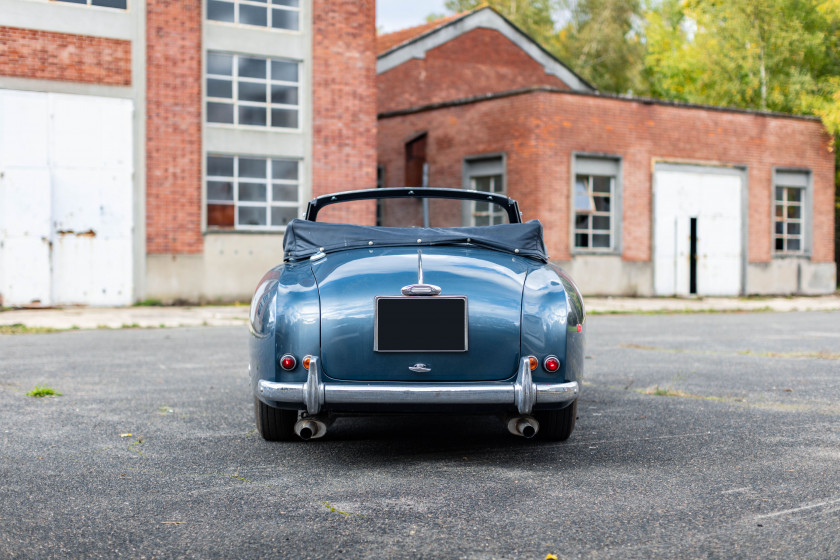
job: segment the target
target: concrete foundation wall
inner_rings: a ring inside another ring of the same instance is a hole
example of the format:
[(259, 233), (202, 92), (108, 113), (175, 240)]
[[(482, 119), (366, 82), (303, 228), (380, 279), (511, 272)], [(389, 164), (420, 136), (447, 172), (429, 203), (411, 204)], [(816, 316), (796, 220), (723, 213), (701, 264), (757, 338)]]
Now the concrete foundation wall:
[(165, 255), (161, 254), (148, 255), (146, 265), (148, 272), (146, 298), (158, 299), (168, 303), (177, 300), (201, 302), (224, 301), (249, 301), (261, 277), (270, 269), (281, 263), (283, 258), (282, 237), (270, 234), (211, 234), (205, 236), (204, 253), (196, 255), (172, 254)]
[(791, 294), (816, 295), (833, 293), (836, 289), (837, 284), (835, 263), (816, 263), (804, 258), (774, 259), (765, 263), (749, 263), (747, 270), (747, 281), (746, 288), (748, 294)]
[(570, 274), (585, 295), (653, 296), (653, 271), (651, 262), (627, 261), (622, 260), (620, 256), (595, 256), (587, 255), (575, 257), (572, 261), (559, 261), (555, 263)]

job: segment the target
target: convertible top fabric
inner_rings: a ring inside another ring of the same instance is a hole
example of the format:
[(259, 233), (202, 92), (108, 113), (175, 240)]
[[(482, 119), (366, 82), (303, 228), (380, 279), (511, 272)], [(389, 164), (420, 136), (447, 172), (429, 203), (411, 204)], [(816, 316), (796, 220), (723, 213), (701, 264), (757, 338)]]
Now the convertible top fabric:
[(338, 224), (295, 219), (288, 224), (284, 239), (285, 260), (297, 260), (309, 257), (319, 252), (327, 253), (358, 248), (409, 246), (471, 245), (520, 255), (547, 262), (548, 258), (544, 243), (541, 223), (535, 219), (526, 223), (476, 227), (436, 228), (407, 228)]

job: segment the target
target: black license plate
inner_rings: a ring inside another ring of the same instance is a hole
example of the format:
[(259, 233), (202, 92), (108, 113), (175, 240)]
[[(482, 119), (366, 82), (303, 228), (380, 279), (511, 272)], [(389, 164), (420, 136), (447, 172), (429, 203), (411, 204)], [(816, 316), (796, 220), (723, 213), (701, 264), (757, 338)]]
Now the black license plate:
[(468, 348), (467, 298), (462, 296), (408, 297), (383, 297), (376, 297), (374, 345), (374, 350), (380, 352), (465, 352)]

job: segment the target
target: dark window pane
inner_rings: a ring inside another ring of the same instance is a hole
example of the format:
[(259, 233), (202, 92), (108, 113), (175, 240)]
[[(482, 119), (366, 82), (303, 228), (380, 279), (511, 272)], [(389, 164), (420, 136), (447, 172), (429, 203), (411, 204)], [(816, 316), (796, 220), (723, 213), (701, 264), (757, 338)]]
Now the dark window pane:
[(234, 158), (225, 156), (209, 156), (207, 159), (207, 175), (211, 176), (234, 177)]
[(775, 208), (775, 214), (777, 218), (784, 218), (784, 206), (778, 204)]
[(208, 181), (207, 186), (207, 199), (215, 201), (223, 200), (224, 201), (233, 201), (233, 182), (213, 181)]
[(280, 5), (292, 7), (299, 7), (299, 0), (272, 0), (272, 4), (275, 5)]
[(208, 19), (216, 21), (233, 22), (235, 21), (234, 10), (234, 4), (230, 2), (224, 2), (216, 0), (209, 0), (207, 10), (207, 15)]
[(488, 202), (476, 201), (474, 204), (474, 213), (486, 213), (490, 210)]
[(589, 239), (587, 234), (575, 234), (575, 246), (581, 248), (585, 248), (589, 247)]
[(266, 102), (266, 83), (255, 83), (238, 81), (238, 99), (242, 101), (258, 102), (262, 103)]
[(238, 76), (265, 79), (266, 77), (267, 59), (240, 56), (238, 62)]
[(233, 72), (233, 56), (231, 55), (212, 52), (207, 54), (207, 70), (208, 74), (215, 74), (219, 75), (232, 76)]
[(246, 207), (240, 206), (238, 209), (238, 222), (240, 226), (262, 226), (266, 225), (267, 215), (267, 207)]
[(784, 232), (784, 222), (780, 222), (778, 221), (776, 222), (775, 223), (775, 234), (783, 234)]
[(590, 217), (588, 215), (576, 214), (575, 225), (576, 229), (584, 230), (589, 229), (589, 221)]
[(298, 189), (297, 185), (275, 184), (272, 187), (272, 201), (295, 202), (298, 200)]
[(106, 7), (121, 9), (126, 9), (127, 5), (127, 0), (92, 0), (92, 5)]
[(593, 247), (598, 248), (609, 248), (610, 244), (610, 235), (606, 234), (592, 234)]
[(594, 196), (595, 207), (596, 211), (601, 212), (610, 212), (610, 205), (611, 199), (608, 197), (598, 196)]
[(239, 186), (238, 199), (240, 201), (263, 202), (267, 202), (266, 193), (266, 185), (259, 183), (246, 183), (240, 182)]
[(239, 177), (256, 178), (266, 178), (266, 167), (267, 163), (265, 159), (259, 158), (253, 158), (239, 157)]
[(801, 202), (802, 198), (802, 189), (796, 188), (788, 188), (788, 201), (797, 202)]
[(790, 237), (787, 241), (787, 250), (792, 251), (799, 251), (800, 249), (800, 240), (798, 239), (790, 239)]
[(596, 230), (610, 230), (610, 216), (593, 216), (593, 223), (592, 228)]
[(490, 224), (490, 219), (488, 215), (476, 215), (478, 216), (474, 216), (474, 225), (477, 226), (486, 226)]
[(207, 225), (217, 227), (233, 227), (234, 225), (235, 208), (233, 204), (226, 205), (214, 204), (207, 204)]
[(274, 80), (290, 82), (298, 82), (298, 63), (287, 61), (273, 60), (271, 69), (272, 79)]
[(276, 103), (290, 105), (298, 105), (298, 88), (295, 86), (271, 85), (272, 103)]
[(272, 12), (272, 27), (278, 29), (284, 29), (296, 31), (298, 30), (298, 13), (299, 12), (279, 9), (274, 9)]
[(775, 192), (775, 197), (777, 201), (783, 201), (784, 199), (784, 189), (780, 187), (776, 187)]
[(297, 110), (283, 109), (272, 109), (271, 114), (271, 126), (276, 127), (293, 128), (297, 128), (298, 124), (298, 115)]
[(266, 109), (263, 107), (255, 107), (239, 106), (239, 124), (265, 126), (266, 124)]
[(289, 222), (297, 217), (297, 208), (283, 207), (271, 207), (271, 226), (286, 226)]
[(610, 193), (611, 181), (611, 177), (601, 176), (593, 176), (593, 191), (597, 193)]
[(778, 251), (783, 251), (784, 249), (784, 239), (782, 238), (776, 238), (775, 241), (775, 250)]
[(266, 27), (268, 25), (267, 20), (267, 9), (264, 7), (241, 4), (239, 6), (239, 23), (244, 24)]
[(272, 160), (272, 178), (276, 179), (291, 180), (298, 180), (298, 162), (293, 160)]
[(801, 206), (787, 206), (787, 218), (792, 219), (800, 219), (801, 215)]
[(233, 123), (233, 105), (229, 104), (212, 102), (207, 102), (207, 118), (208, 122), (223, 123)]
[(233, 97), (232, 88), (232, 81), (208, 78), (207, 83), (207, 93), (208, 97), (231, 98)]
[[(801, 224), (799, 223), (788, 223), (787, 228), (787, 233), (790, 235), (800, 235), (801, 233)], [(781, 233), (783, 232), (779, 232), (777, 233)]]

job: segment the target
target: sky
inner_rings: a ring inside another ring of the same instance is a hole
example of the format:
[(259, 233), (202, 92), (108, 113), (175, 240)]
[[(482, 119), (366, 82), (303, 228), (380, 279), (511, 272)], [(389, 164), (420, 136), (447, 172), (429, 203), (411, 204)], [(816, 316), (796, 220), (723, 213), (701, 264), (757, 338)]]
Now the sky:
[(425, 23), (426, 16), (433, 13), (440, 14), (447, 13), (444, 6), (444, 0), (377, 0), (376, 5), (377, 28), (383, 32), (390, 32)]

